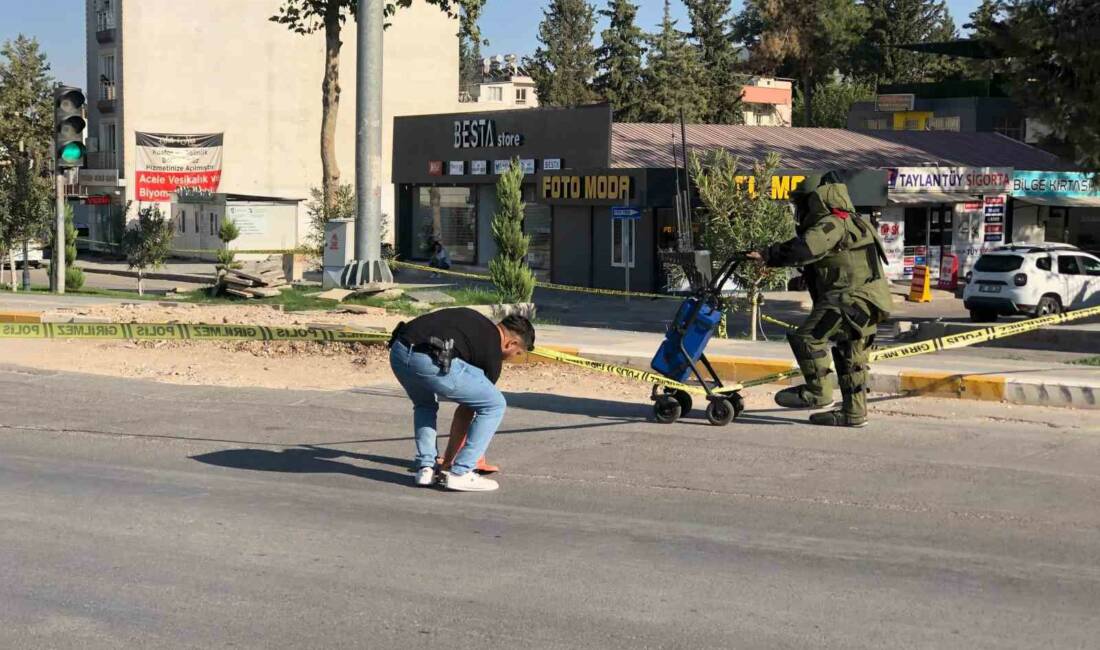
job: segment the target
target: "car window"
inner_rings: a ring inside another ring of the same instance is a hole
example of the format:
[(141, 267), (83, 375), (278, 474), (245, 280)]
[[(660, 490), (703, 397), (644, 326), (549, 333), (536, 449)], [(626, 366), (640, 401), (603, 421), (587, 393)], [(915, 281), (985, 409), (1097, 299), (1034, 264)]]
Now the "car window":
[(1079, 256), (1078, 260), (1085, 274), (1091, 276), (1100, 276), (1100, 260), (1091, 257)]
[(1015, 271), (1021, 267), (1024, 260), (1023, 257), (1016, 255), (1007, 255), (1000, 254), (996, 255), (982, 255), (975, 264), (974, 270), (981, 272), (994, 273)]
[(1062, 255), (1058, 257), (1058, 272), (1062, 274), (1075, 275), (1080, 274), (1076, 256)]
[(1036, 267), (1040, 270), (1051, 271), (1052, 267), (1052, 261), (1049, 256), (1037, 259), (1036, 263)]

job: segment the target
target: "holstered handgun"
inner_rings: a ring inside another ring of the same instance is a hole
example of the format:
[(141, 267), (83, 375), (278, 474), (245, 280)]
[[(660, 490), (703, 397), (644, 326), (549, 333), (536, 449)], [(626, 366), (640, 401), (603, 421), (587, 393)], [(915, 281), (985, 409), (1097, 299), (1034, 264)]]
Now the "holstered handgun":
[(449, 374), (451, 363), (455, 356), (453, 339), (448, 339), (444, 340), (437, 337), (431, 337), (429, 341), (429, 349), (428, 353), (435, 364), (439, 367), (442, 374)]

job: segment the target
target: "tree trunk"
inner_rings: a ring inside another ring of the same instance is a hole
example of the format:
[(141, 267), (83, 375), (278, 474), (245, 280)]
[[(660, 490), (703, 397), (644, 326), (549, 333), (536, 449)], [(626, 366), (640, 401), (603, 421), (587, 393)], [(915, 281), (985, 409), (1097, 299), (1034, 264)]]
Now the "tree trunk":
[(139, 268), (138, 273), (138, 290), (139, 296), (144, 296), (143, 275), (143, 270)]
[[(0, 249), (0, 287), (2, 287), (4, 283), (4, 279), (5, 259), (7, 256), (7, 251)], [(12, 260), (12, 271), (14, 274), (14, 263)]]
[(809, 72), (804, 70), (802, 84), (803, 82), (804, 114), (804, 126), (809, 127), (814, 125), (812, 119), (813, 81)]
[(328, 0), (324, 19), (326, 44), (324, 73), (322, 84), (322, 124), (320, 144), (323, 176), (322, 181), (323, 200), (327, 219), (334, 213), (336, 205), (336, 191), (339, 183), (340, 175), (336, 154), (336, 136), (340, 94), (339, 75), (340, 52), (342, 44), (340, 38), (342, 26), (340, 20), (341, 3), (337, 0)]
[(757, 341), (757, 333), (759, 325), (759, 293), (758, 288), (754, 287), (749, 290), (750, 310), (750, 341)]
[(23, 264), (22, 281), (24, 290), (30, 291), (31, 286), (31, 280), (29, 256), (29, 242), (25, 238), (22, 243), (23, 259)]

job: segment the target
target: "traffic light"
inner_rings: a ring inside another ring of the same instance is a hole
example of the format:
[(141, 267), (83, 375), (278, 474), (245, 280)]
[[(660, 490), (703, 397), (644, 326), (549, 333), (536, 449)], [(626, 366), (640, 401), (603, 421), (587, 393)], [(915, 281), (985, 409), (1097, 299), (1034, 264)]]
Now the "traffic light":
[(84, 92), (79, 87), (61, 86), (56, 89), (54, 94), (55, 116), (55, 134), (57, 169), (84, 167), (85, 161), (84, 131), (86, 127), (84, 108), (86, 101)]

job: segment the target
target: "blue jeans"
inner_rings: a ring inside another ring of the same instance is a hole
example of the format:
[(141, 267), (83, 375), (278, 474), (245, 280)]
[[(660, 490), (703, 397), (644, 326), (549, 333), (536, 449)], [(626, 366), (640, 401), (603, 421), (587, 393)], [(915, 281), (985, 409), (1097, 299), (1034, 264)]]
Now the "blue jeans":
[(482, 370), (457, 358), (453, 359), (448, 374), (442, 374), (429, 355), (413, 351), (401, 342), (394, 341), (390, 354), (391, 369), (413, 403), (413, 420), (416, 445), (416, 468), (433, 467), (438, 452), (436, 444), (438, 403), (440, 397), (470, 408), (475, 414), (467, 435), (466, 443), (453, 461), (451, 471), (454, 475), (462, 475), (473, 470), (479, 460), (484, 454), (504, 415), (506, 404), (504, 396), (487, 378)]

